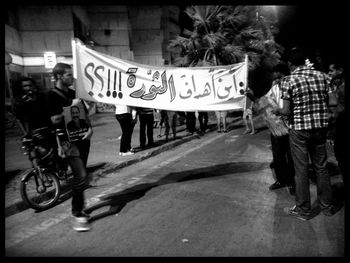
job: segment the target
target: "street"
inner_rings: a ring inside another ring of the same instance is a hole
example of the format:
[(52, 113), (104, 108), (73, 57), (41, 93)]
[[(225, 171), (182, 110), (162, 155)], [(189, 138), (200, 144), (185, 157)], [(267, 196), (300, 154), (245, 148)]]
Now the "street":
[[(320, 214), (308, 221), (301, 221), (284, 213), (282, 208), (294, 206), (294, 197), (289, 194), (286, 188), (271, 191), (267, 189), (274, 180), (269, 164), (272, 159), (270, 147), (269, 133), (267, 129), (260, 130), (256, 135), (241, 135), (244, 128), (237, 128), (225, 133), (210, 132), (200, 138), (192, 140), (160, 154), (101, 177), (86, 190), (87, 210), (92, 214), (92, 229), (88, 232), (78, 233), (72, 229), (73, 219), (70, 212), (71, 199), (67, 199), (51, 209), (38, 213), (28, 209), (5, 218), (5, 255), (25, 257), (29, 256), (82, 257), (98, 256), (102, 257), (125, 256), (313, 256), (344, 256), (344, 207), (331, 217)], [(334, 191), (340, 191), (342, 182), (339, 174), (331, 177)], [(316, 201), (316, 186), (311, 184), (311, 201)]]

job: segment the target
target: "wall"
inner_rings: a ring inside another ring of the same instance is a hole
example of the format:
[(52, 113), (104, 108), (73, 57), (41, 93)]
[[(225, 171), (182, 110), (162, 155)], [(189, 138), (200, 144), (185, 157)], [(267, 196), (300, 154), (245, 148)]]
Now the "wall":
[[(26, 5), (11, 9), (11, 14), (8, 18), (9, 23), (5, 25), (5, 50), (22, 57), (29, 58), (36, 58), (35, 63), (28, 66), (22, 66), (13, 64), (9, 66), (10, 71), (18, 72), (25, 75), (42, 73), (47, 79), (47, 73), (51, 71), (42, 65), (44, 51), (55, 51), (57, 56), (57, 61), (72, 61), (71, 39), (74, 35), (74, 29), (72, 13), (76, 15), (90, 34), (91, 39), (95, 41), (97, 45), (90, 47), (97, 51), (123, 59), (137, 62), (142, 64), (163, 66), (165, 60), (169, 61), (169, 53), (167, 49), (168, 41), (180, 32), (177, 23), (179, 10), (178, 6), (167, 6), (153, 5), (139, 6), (133, 5), (129, 6), (121, 5), (89, 5), (85, 6), (49, 5), (44, 6)], [(114, 108), (101, 105), (100, 109), (110, 111)]]
[(73, 35), (72, 8), (68, 6), (26, 6), (18, 8), (19, 30), (21, 33), (23, 50), (22, 48), (22, 56), (43, 56), (44, 51), (55, 51), (57, 55), (71, 55), (71, 39)]
[(164, 65), (164, 60), (162, 56), (162, 44), (164, 36), (161, 27), (161, 19), (163, 10), (161, 6), (153, 5), (155, 6), (148, 5), (146, 6), (132, 6), (128, 7), (129, 11), (129, 19), (131, 24), (132, 34), (132, 43), (131, 47), (134, 54), (134, 61), (143, 64), (152, 65), (157, 66)]
[[(127, 7), (125, 6), (103, 6), (88, 6), (87, 10), (90, 20), (90, 32), (92, 40), (96, 42), (96, 45), (91, 48), (96, 51), (126, 60), (133, 60), (133, 55), (130, 49), (130, 41), (129, 37), (130, 33), (130, 26)], [(112, 105), (101, 103), (96, 103), (96, 112), (114, 112), (115, 110), (114, 105)]]

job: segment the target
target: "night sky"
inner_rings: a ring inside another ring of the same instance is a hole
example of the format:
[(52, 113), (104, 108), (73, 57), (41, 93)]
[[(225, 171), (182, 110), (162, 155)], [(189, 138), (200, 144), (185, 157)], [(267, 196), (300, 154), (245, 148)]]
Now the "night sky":
[[(328, 57), (339, 57), (344, 58), (348, 48), (345, 44), (349, 29), (346, 28), (345, 20), (350, 14), (346, 14), (347, 8), (344, 3), (340, 4), (336, 2), (327, 1), (327, 6), (322, 0), (321, 2), (303, 5), (300, 4), (277, 6), (276, 10), (278, 21), (277, 25), (279, 32), (275, 40), (287, 50), (295, 46), (302, 47), (306, 52), (309, 58), (313, 61), (315, 56), (315, 51), (319, 51), (326, 62)], [(180, 14), (180, 26), (188, 28), (191, 21), (186, 15)]]
[(320, 50), (325, 57), (341, 56), (345, 57), (345, 52), (347, 52), (347, 48), (345, 43), (347, 40), (348, 30), (345, 23), (346, 13), (347, 6), (331, 5), (329, 0), (327, 5), (321, 4), (317, 5), (295, 6), (285, 7), (279, 15), (279, 26), (280, 32), (276, 39), (276, 41), (283, 45), (286, 49), (296, 46), (302, 46), (309, 54), (313, 54), (315, 50)]

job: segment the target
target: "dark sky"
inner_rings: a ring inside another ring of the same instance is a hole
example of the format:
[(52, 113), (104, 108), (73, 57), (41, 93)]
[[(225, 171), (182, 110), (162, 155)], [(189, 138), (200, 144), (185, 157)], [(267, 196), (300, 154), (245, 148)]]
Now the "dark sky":
[[(316, 49), (320, 51), (322, 56), (326, 57), (339, 56), (344, 58), (348, 48), (346, 44), (348, 32), (347, 26), (345, 23), (346, 18), (350, 18), (350, 9), (348, 15), (347, 5), (338, 1), (333, 2), (328, 0), (326, 5), (324, 1), (320, 1), (309, 4), (300, 4), (277, 6), (277, 12), (279, 33), (276, 38), (276, 41), (282, 45), (287, 50), (295, 46), (299, 46), (305, 49), (310, 58), (312, 58)], [(184, 24), (192, 22), (185, 16), (181, 17)]]
[(288, 48), (298, 45), (306, 49), (310, 52), (319, 48), (325, 55), (340, 54), (345, 54), (346, 48), (345, 43), (348, 29), (345, 23), (346, 13), (347, 9), (345, 5), (332, 5), (330, 0), (327, 5), (321, 4), (292, 6), (284, 8), (284, 12), (279, 13), (279, 24), (280, 32), (276, 40), (285, 47)]

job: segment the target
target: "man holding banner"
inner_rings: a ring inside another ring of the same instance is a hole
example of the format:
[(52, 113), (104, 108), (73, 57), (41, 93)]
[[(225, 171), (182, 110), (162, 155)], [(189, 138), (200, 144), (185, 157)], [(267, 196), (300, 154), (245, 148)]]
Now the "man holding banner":
[[(64, 131), (62, 136), (57, 135), (58, 153), (61, 157), (66, 157), (73, 172), (72, 209), (72, 214), (75, 219), (75, 223), (73, 229), (77, 231), (86, 231), (91, 230), (88, 221), (88, 215), (83, 212), (84, 206), (84, 189), (86, 188), (87, 178), (86, 163), (90, 145), (90, 138), (92, 135), (92, 130), (90, 122), (86, 121), (89, 127), (82, 139), (76, 142), (70, 141), (68, 134)], [(56, 81), (55, 87), (48, 92), (48, 109), (51, 120), (55, 129), (58, 130), (65, 131), (64, 107), (70, 107), (76, 94), (69, 86), (73, 85), (73, 78), (71, 66), (64, 63), (57, 63), (53, 69), (53, 74)]]

